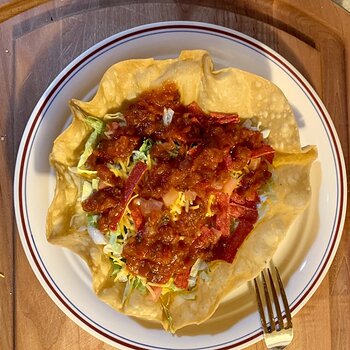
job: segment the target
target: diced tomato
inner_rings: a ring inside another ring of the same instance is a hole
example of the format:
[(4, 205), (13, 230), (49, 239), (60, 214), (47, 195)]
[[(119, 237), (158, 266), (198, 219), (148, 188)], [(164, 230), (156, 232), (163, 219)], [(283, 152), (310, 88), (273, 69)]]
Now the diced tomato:
[(272, 164), (275, 152), (275, 150), (269, 145), (264, 144), (263, 146), (257, 149), (252, 150), (251, 157), (252, 158), (264, 157), (270, 164)]
[(209, 114), (211, 118), (212, 116), (212, 120), (209, 121), (212, 122), (220, 124), (237, 123), (241, 122), (240, 121), (240, 117), (236, 113), (232, 114), (228, 113), (212, 112)]
[(220, 259), (232, 263), (237, 253), (237, 251), (253, 228), (253, 224), (249, 221), (241, 220), (238, 225), (234, 232), (228, 237), (223, 237), (219, 242), (215, 250), (214, 255), (216, 259)]
[(136, 231), (138, 231), (143, 227), (144, 223), (144, 218), (141, 211), (140, 207), (137, 205), (130, 205), (129, 208), (131, 211), (131, 215), (134, 222)]
[(187, 155), (193, 158), (197, 157), (202, 151), (203, 150), (205, 146), (203, 144), (199, 144), (197, 145), (196, 145), (192, 147), (187, 151)]
[(190, 268), (188, 268), (184, 271), (179, 272), (181, 273), (176, 273), (174, 277), (174, 283), (178, 288), (187, 289), (188, 285), (188, 282), (190, 274)]
[(222, 236), (228, 236), (230, 233), (230, 226), (229, 205), (229, 196), (230, 195), (219, 192), (216, 195), (216, 201), (218, 209), (217, 208), (216, 219), (216, 227), (222, 234)]
[(218, 230), (214, 228), (209, 229), (208, 227), (204, 226), (201, 229), (201, 234), (196, 238), (191, 247), (194, 251), (196, 251), (210, 247), (215, 244), (216, 244), (222, 233)]
[(148, 217), (153, 213), (157, 212), (161, 212), (163, 205), (163, 203), (164, 202), (153, 199), (152, 198), (148, 200), (141, 198), (140, 200), (139, 198), (141, 212), (144, 217)]
[(259, 200), (259, 196), (255, 186), (254, 188), (253, 186), (249, 188), (248, 188), (244, 194), (247, 201), (250, 202), (258, 202)]
[(233, 168), (233, 163), (232, 156), (229, 154), (227, 154), (224, 160), (226, 166), (228, 170), (232, 170)]
[(199, 116), (203, 116), (205, 113), (203, 111), (195, 101), (188, 105), (187, 104), (187, 109), (189, 113), (193, 114), (193, 115), (198, 117)]
[(257, 209), (244, 206), (243, 205), (232, 202), (231, 201), (229, 208), (229, 215), (235, 218), (243, 218), (248, 221), (255, 223), (258, 218), (258, 213)]

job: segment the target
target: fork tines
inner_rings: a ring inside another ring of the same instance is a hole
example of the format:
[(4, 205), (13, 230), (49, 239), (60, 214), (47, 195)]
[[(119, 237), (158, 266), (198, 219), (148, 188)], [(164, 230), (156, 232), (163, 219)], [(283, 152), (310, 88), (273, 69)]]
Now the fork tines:
[[(264, 294), (264, 298), (262, 298), (259, 289), (258, 277), (254, 279), (257, 300), (260, 317), (264, 333), (271, 333), (275, 331), (279, 331), (283, 329), (292, 329), (292, 320), (288, 302), (282, 282), (280, 276), (276, 267), (275, 268), (275, 274), (278, 286), (278, 292), (276, 289), (274, 280), (269, 268), (266, 269), (268, 275), (266, 278), (264, 271), (261, 272), (261, 279), (263, 287)], [(286, 317), (286, 324), (284, 321), (281, 310), (278, 294), (280, 294), (282, 299)], [(264, 309), (264, 300), (266, 304), (268, 317), (268, 323), (266, 320)], [(276, 311), (277, 316), (277, 320), (275, 320), (273, 308), (273, 304)]]

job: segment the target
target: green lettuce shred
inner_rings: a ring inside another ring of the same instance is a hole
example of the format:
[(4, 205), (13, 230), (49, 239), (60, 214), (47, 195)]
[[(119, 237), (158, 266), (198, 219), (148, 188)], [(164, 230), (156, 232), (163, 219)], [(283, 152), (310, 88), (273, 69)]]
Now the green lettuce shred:
[(103, 120), (99, 118), (91, 116), (89, 116), (84, 120), (86, 124), (93, 128), (96, 133), (99, 134), (103, 133), (105, 129), (105, 124)]
[(84, 168), (84, 166), (87, 160), (92, 153), (98, 141), (99, 136), (104, 132), (105, 128), (105, 123), (101, 119), (91, 116), (87, 116), (84, 120), (87, 125), (94, 129), (94, 130), (90, 135), (85, 144), (84, 152), (80, 157), (77, 167), (77, 173), (83, 176), (95, 176), (97, 172), (89, 170)]
[(150, 149), (151, 149), (153, 145), (153, 141), (150, 139), (145, 139), (139, 150), (135, 151), (132, 152), (132, 158), (133, 162), (143, 161), (143, 162), (147, 163), (149, 159)]
[(104, 120), (109, 121), (113, 121), (118, 122), (121, 127), (125, 127), (127, 126), (127, 122), (124, 116), (121, 112), (117, 112), (113, 114), (107, 114), (104, 116)]
[(196, 286), (198, 277), (203, 278), (201, 279), (206, 280), (209, 278), (208, 273), (208, 269), (209, 269), (208, 265), (205, 261), (201, 259), (197, 259), (191, 269), (189, 279), (189, 284), (188, 282), (189, 289), (193, 289)]
[(147, 293), (147, 289), (145, 285), (145, 281), (140, 277), (136, 276), (131, 276), (127, 281), (125, 285), (122, 301), (122, 305), (124, 305), (129, 301), (131, 294), (133, 290), (138, 289), (143, 296)]
[(87, 214), (87, 220), (88, 226), (95, 227), (97, 227), (97, 223), (98, 219), (99, 216), (95, 214)]

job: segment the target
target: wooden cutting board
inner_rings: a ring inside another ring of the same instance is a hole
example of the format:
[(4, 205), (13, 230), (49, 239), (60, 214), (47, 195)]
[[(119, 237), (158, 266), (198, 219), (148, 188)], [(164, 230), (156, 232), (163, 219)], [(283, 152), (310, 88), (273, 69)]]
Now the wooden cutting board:
[[(0, 271), (4, 277), (0, 277), (0, 349), (112, 349), (81, 329), (60, 311), (43, 290), (29, 266), (18, 237), (13, 211), (12, 179), (18, 145), (30, 113), (43, 92), (58, 73), (73, 59), (93, 44), (119, 31), (142, 24), (167, 20), (188, 20), (208, 22), (225, 26), (245, 33), (267, 44), (289, 60), (311, 83), (323, 100), (333, 120), (339, 136), (347, 163), (349, 158), (349, 122), (348, 111), (350, 107), (348, 92), (350, 81), (349, 53), (350, 47), (350, 15), (329, 0), (263, 0), (245, 1), (241, 0), (153, 1), (62, 1), (56, 0), (37, 5), (43, 1), (16, 1), (12, 4), (0, 6), (0, 104), (1, 108), (0, 129), (0, 148), (2, 161), (0, 169), (0, 201), (2, 217), (0, 221)], [(349, 214), (348, 210), (344, 234), (337, 254), (330, 270), (317, 292), (295, 318), (295, 340), (289, 349), (350, 349), (350, 309)], [(263, 349), (265, 345), (261, 342), (249, 349)]]

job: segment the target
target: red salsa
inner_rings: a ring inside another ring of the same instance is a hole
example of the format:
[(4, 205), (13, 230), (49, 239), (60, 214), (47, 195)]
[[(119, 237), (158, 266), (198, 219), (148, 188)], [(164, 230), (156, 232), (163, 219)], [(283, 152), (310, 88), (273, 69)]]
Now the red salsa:
[[(207, 262), (220, 259), (232, 263), (238, 249), (252, 229), (258, 218), (259, 189), (270, 179), (269, 164), (273, 161), (274, 149), (266, 144), (261, 132), (244, 127), (237, 114), (217, 113), (206, 113), (194, 102), (186, 106), (180, 102), (180, 95), (175, 84), (169, 83), (142, 94), (122, 111), (126, 123), (110, 122), (104, 135), (87, 161), (88, 169), (97, 171), (101, 186), (82, 203), (83, 209), (89, 213), (98, 214), (98, 228), (103, 232), (116, 229), (127, 205), (135, 226), (135, 233), (128, 237), (121, 253), (131, 274), (146, 277), (149, 282), (164, 284), (172, 277), (176, 286), (187, 289), (191, 267), (199, 258)], [(151, 168), (141, 161), (137, 162), (126, 179), (116, 176), (110, 169), (110, 165), (121, 160), (125, 161), (131, 157), (134, 151), (138, 150), (147, 138), (152, 144), (150, 150)], [(180, 192), (187, 203), (174, 215), (172, 206)], [(135, 194), (139, 195), (131, 200)]]

